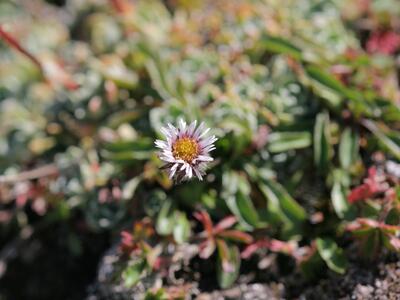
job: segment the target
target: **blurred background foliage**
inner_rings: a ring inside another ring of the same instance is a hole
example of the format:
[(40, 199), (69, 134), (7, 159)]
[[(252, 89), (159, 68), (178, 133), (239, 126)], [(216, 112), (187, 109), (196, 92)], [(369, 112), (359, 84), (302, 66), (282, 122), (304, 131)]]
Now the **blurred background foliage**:
[[(400, 117), (399, 100), (400, 8), (396, 0), (333, 0), (197, 1), (175, 0), (165, 1), (91, 0), (41, 1), (5, 0), (0, 2), (0, 239), (4, 246), (0, 256), (3, 274), (7, 279), (7, 263), (16, 258), (4, 250), (11, 245), (19, 257), (26, 242), (50, 228), (57, 228), (56, 239), (61, 241), (65, 255), (79, 256), (87, 253), (88, 237), (104, 241), (98, 250), (104, 250), (126, 227), (146, 216), (152, 218), (157, 234), (170, 244), (192, 243), (206, 217), (193, 218), (194, 211), (207, 212), (216, 223), (229, 215), (236, 216), (235, 229), (247, 236), (234, 236), (239, 243), (216, 237), (219, 261), (227, 260), (238, 270), (243, 244), (252, 244), (254, 249), (281, 253), (294, 260), (306, 276), (313, 277), (326, 267), (344, 274), (346, 265), (347, 232), (358, 232), (365, 255), (372, 257), (382, 249), (400, 251), (398, 189), (400, 149)], [(219, 138), (212, 166), (204, 181), (194, 181), (174, 186), (163, 172), (153, 144), (164, 124), (180, 118), (204, 121)], [(239, 272), (220, 268), (219, 284), (226, 288), (236, 280)], [(148, 265), (135, 263), (141, 270), (128, 268), (123, 275), (128, 285), (133, 285)]]

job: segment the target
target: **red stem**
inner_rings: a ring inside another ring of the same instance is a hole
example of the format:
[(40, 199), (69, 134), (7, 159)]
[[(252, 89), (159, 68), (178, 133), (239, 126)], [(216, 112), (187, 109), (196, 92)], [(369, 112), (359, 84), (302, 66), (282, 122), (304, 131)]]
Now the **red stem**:
[(117, 12), (122, 14), (126, 12), (127, 10), (127, 3), (123, 0), (110, 0), (111, 3), (114, 8)]
[(42, 66), (40, 62), (36, 57), (23, 47), (21, 45), (12, 35), (8, 33), (3, 29), (1, 25), (0, 26), (0, 37), (4, 39), (6, 43), (7, 43), (13, 48), (28, 58), (42, 71), (43, 71)]

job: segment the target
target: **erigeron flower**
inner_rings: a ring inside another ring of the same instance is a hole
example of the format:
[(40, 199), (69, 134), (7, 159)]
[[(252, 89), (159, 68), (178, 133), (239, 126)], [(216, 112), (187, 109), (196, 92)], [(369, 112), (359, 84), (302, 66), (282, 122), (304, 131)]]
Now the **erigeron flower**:
[(214, 160), (210, 155), (210, 152), (215, 149), (214, 143), (217, 139), (214, 135), (206, 137), (210, 129), (205, 129), (203, 121), (197, 128), (197, 121), (192, 122), (191, 124), (187, 126), (186, 122), (181, 119), (177, 128), (169, 123), (166, 127), (162, 127), (160, 131), (165, 135), (167, 141), (157, 140), (155, 142), (156, 147), (160, 148), (159, 157), (162, 160), (167, 163), (162, 167), (167, 170), (171, 179), (173, 178), (178, 182), (192, 178), (193, 176), (197, 176), (199, 180), (202, 180), (208, 163)]

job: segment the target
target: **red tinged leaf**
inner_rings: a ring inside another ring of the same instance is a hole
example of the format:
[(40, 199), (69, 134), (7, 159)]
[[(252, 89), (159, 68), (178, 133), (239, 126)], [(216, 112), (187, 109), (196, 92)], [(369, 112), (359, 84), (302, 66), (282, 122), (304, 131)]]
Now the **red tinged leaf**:
[[(237, 220), (235, 216), (229, 216), (223, 219), (214, 227), (211, 219), (209, 215), (206, 211), (200, 211), (194, 213), (194, 217), (202, 223), (205, 230), (198, 235), (199, 238), (203, 240), (199, 246), (199, 256), (204, 259), (209, 258), (214, 252), (216, 248), (218, 243), (221, 244), (223, 248), (226, 243), (223, 239), (227, 239), (247, 244), (252, 242), (253, 238), (248, 234), (244, 232), (237, 230), (226, 230), (235, 224)], [(222, 259), (223, 264), (227, 267), (226, 263)]]
[(243, 259), (247, 259), (249, 258), (260, 248), (257, 243), (254, 243), (249, 245), (241, 252), (241, 256)]
[(259, 240), (249, 245), (242, 251), (241, 256), (242, 258), (247, 259), (251, 257), (257, 250), (264, 248), (268, 248), (270, 243), (269, 240), (265, 239), (261, 240)]
[(234, 271), (234, 267), (232, 263), (230, 262), (229, 257), (229, 250), (228, 246), (224, 240), (218, 239), (217, 240), (218, 253), (222, 262), (222, 267), (225, 272), (232, 272)]
[(395, 232), (400, 230), (400, 226), (393, 225), (389, 225), (382, 222), (379, 222), (375, 220), (364, 218), (360, 218), (356, 220), (361, 226), (362, 227), (366, 227), (380, 229), (387, 232), (391, 233), (395, 233)]
[(134, 223), (132, 232), (125, 230), (120, 233), (121, 237), (120, 247), (119, 248), (122, 253), (129, 255), (134, 251), (139, 253), (143, 251), (151, 250), (151, 247), (145, 242), (154, 234), (154, 230), (152, 226), (151, 222), (149, 218), (145, 218), (141, 220)]
[(373, 228), (378, 228), (380, 226), (378, 221), (372, 219), (362, 218), (358, 218), (357, 221), (359, 224)]
[(386, 223), (376, 221), (376, 220), (364, 218), (359, 218), (349, 224), (348, 223), (347, 229), (351, 231), (360, 229), (365, 228), (377, 228), (392, 232), (399, 231), (400, 231), (400, 226), (392, 225), (384, 224)]
[(13, 35), (7, 32), (0, 25), (0, 38), (1, 38), (14, 49), (22, 54), (29, 59), (39, 68), (41, 72), (51, 83), (56, 84), (62, 84), (66, 89), (71, 90), (76, 90), (79, 86), (72, 78), (72, 76), (66, 72), (62, 65), (54, 60), (48, 58), (39, 60), (38, 58), (21, 45), (19, 41), (12, 36)]
[(269, 136), (270, 131), (269, 127), (265, 125), (261, 125), (258, 129), (256, 134), (255, 135), (252, 139), (252, 145), (255, 149), (259, 150), (261, 149), (267, 144)]
[(124, 243), (128, 243), (128, 244), (132, 243), (133, 239), (132, 238), (132, 234), (126, 231), (122, 231), (121, 234), (122, 242)]
[(371, 37), (367, 40), (366, 48), (369, 53), (380, 53), (388, 55), (393, 55), (400, 47), (400, 35), (393, 31), (389, 31), (381, 32), (383, 31), (378, 31), (372, 33)]
[(71, 75), (65, 69), (61, 62), (54, 58), (49, 56), (42, 59), (41, 62), (42, 68), (45, 76), (49, 81), (53, 85), (61, 85), (69, 90), (75, 90), (79, 88), (79, 84), (75, 82)]
[(357, 187), (351, 190), (350, 194), (348, 196), (348, 202), (353, 203), (363, 200), (376, 196), (376, 194), (384, 192), (388, 189), (388, 185), (385, 181), (385, 176), (378, 174), (375, 167), (371, 167), (368, 171), (368, 177), (364, 181), (364, 183)]
[(397, 198), (396, 190), (393, 188), (389, 188), (385, 193), (385, 199), (390, 202), (395, 201)]
[(119, 234), (121, 234), (120, 251), (123, 253), (128, 255), (129, 254), (138, 247), (137, 246), (135, 243), (134, 243), (132, 234), (131, 233), (126, 231), (123, 231)]
[(31, 53), (22, 46), (11, 34), (7, 32), (0, 25), (0, 37), (13, 48), (25, 56), (29, 59), (42, 71), (43, 71), (42, 66), (39, 60)]
[(364, 255), (370, 258), (374, 258), (379, 254), (380, 248), (384, 246), (390, 250), (395, 251), (400, 251), (400, 239), (396, 236), (400, 231), (400, 226), (386, 224), (382, 222), (376, 220), (364, 218), (359, 218), (346, 226), (346, 230), (352, 232), (359, 242)]
[(199, 244), (199, 254), (200, 258), (204, 259), (208, 259), (214, 252), (216, 247), (214, 239), (208, 239)]
[(390, 244), (396, 251), (400, 251), (400, 239), (397, 237), (393, 236), (391, 237), (390, 238)]
[[(163, 270), (167, 270), (169, 266), (170, 266), (172, 261), (170, 257), (163, 257), (159, 256), (155, 258), (153, 263), (152, 268), (157, 271)], [(165, 275), (167, 275), (166, 273)]]
[(133, 11), (134, 9), (134, 7), (132, 3), (126, 0), (110, 0), (111, 4), (116, 11), (120, 14), (127, 14)]
[(280, 241), (281, 240), (272, 239), (270, 242), (269, 249), (274, 252), (279, 252), (287, 254), (292, 254), (294, 250), (294, 248), (292, 244), (288, 242)]
[(346, 230), (349, 231), (357, 231), (361, 230), (378, 228), (379, 226), (379, 222), (375, 220), (362, 218), (359, 218), (354, 221), (348, 224), (347, 223)]
[(228, 216), (221, 220), (214, 228), (214, 234), (216, 234), (222, 231), (223, 230), (227, 229), (233, 226), (237, 221), (236, 217), (234, 216)]
[(400, 226), (384, 224), (385, 223), (380, 223), (378, 227), (386, 233), (390, 234), (394, 234), (398, 231), (400, 231)]
[(277, 252), (286, 254), (290, 255), (294, 255), (296, 248), (292, 243), (278, 240), (274, 239), (261, 239), (263, 240), (259, 240), (248, 246), (242, 251), (241, 256), (242, 258), (246, 259), (250, 257), (259, 249), (265, 248), (273, 252)]
[(370, 190), (368, 185), (364, 184), (361, 185), (351, 190), (351, 192), (348, 197), (348, 200), (350, 203), (354, 203), (358, 201), (363, 200), (372, 196), (372, 192)]
[(195, 212), (194, 215), (195, 218), (202, 223), (205, 230), (208, 235), (213, 235), (213, 223), (209, 215), (206, 211), (201, 211), (199, 212)]
[(253, 240), (252, 236), (244, 232), (237, 230), (226, 230), (219, 233), (218, 236), (221, 237), (237, 241), (248, 244), (252, 242)]
[(160, 259), (160, 256), (162, 252), (162, 247), (161, 245), (157, 245), (154, 247), (151, 246), (145, 242), (141, 242), (141, 246), (145, 255), (146, 260), (149, 266), (153, 268), (156, 266), (159, 268), (162, 268), (166, 261), (167, 260)]

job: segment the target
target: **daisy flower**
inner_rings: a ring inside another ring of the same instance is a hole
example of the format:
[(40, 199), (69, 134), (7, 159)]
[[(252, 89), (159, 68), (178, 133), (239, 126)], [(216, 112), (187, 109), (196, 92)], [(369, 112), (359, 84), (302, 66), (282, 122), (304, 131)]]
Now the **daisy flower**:
[(209, 162), (213, 161), (213, 159), (210, 155), (210, 152), (215, 149), (214, 143), (218, 139), (214, 136), (207, 136), (207, 134), (210, 129), (205, 129), (203, 121), (197, 128), (197, 121), (192, 122), (191, 124), (187, 126), (186, 121), (180, 120), (178, 128), (169, 123), (166, 127), (162, 127), (160, 131), (165, 135), (167, 141), (157, 140), (155, 142), (156, 147), (162, 149), (159, 153), (159, 158), (167, 163), (162, 167), (167, 170), (171, 179), (173, 178), (178, 182), (190, 179), (195, 175), (201, 181), (205, 173), (205, 171)]

